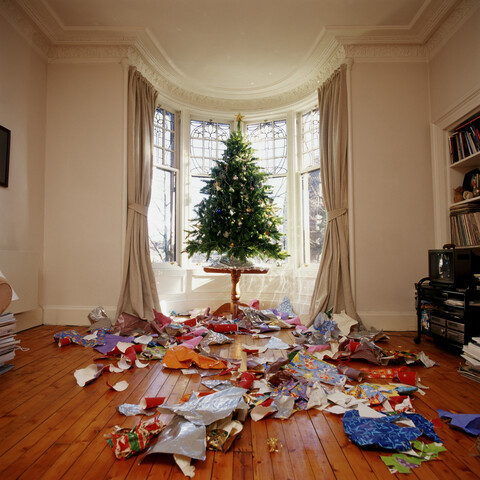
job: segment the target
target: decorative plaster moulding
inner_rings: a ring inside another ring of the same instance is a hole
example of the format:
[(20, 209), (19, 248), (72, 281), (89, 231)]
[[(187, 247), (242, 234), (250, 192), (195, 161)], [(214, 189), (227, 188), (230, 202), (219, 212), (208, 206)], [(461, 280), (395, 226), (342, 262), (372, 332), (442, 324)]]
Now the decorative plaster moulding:
[(49, 39), (27, 15), (13, 2), (9, 0), (0, 0), (0, 12), (4, 17), (25, 39), (43, 58), (47, 58), (51, 43)]
[[(54, 21), (53, 17), (34, 10), (31, 3), (23, 0), (0, 0), (3, 16), (51, 63), (110, 62), (116, 61), (133, 65), (152, 83), (166, 101), (170, 101), (178, 108), (200, 109), (215, 112), (259, 112), (267, 110), (271, 112), (294, 105), (298, 105), (315, 96), (319, 86), (344, 62), (419, 61), (428, 61), (480, 6), (479, 0), (445, 0), (440, 8), (416, 28), (408, 35), (400, 29), (397, 34), (382, 35), (381, 30), (371, 35), (366, 32), (345, 32), (341, 27), (325, 29), (319, 37), (317, 47), (313, 49), (312, 56), (315, 60), (311, 65), (310, 70), (306, 69), (263, 89), (231, 92), (195, 85), (181, 73), (171, 68), (172, 63), (147, 30), (131, 29), (120, 31), (113, 29), (88, 30), (81, 28), (66, 28)], [(36, 8), (45, 8), (45, 3), (35, 3)], [(429, 8), (431, 4), (427, 2), (424, 8)]]
[(434, 56), (441, 48), (480, 7), (480, 0), (463, 0), (446, 19), (430, 38), (426, 45), (427, 54), (429, 59), (433, 58)]

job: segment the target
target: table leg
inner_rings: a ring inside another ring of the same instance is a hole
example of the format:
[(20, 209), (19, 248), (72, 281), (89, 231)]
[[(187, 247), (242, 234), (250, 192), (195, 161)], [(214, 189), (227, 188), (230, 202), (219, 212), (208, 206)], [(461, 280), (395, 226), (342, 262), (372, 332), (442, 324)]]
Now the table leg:
[(239, 283), (241, 275), (241, 271), (233, 269), (231, 272), (232, 287), (231, 294), (231, 311), (234, 319), (238, 314), (238, 308), (240, 297), (240, 290)]

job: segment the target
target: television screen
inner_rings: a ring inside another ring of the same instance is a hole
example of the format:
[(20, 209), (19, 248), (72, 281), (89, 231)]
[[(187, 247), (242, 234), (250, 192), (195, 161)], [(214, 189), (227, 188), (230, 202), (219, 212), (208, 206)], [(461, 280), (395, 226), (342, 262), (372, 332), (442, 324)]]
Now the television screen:
[(446, 283), (453, 282), (454, 278), (453, 277), (454, 270), (453, 269), (453, 252), (449, 251), (430, 251), (429, 266), (429, 275), (432, 280), (437, 281), (441, 281)]
[(9, 166), (10, 144), (10, 138), (11, 132), (6, 128), (0, 125), (0, 186), (8, 187)]

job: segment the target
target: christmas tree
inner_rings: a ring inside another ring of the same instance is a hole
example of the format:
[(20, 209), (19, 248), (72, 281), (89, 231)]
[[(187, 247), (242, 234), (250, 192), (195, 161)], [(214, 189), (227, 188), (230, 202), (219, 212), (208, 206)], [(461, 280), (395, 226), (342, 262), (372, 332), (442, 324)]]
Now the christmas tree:
[(186, 251), (190, 257), (196, 253), (205, 253), (208, 260), (214, 252), (231, 260), (231, 264), (244, 263), (256, 257), (280, 260), (289, 256), (282, 248), (281, 242), (282, 234), (279, 229), (282, 219), (277, 216), (273, 198), (271, 195), (272, 187), (266, 184), (268, 175), (259, 165), (250, 142), (241, 132), (241, 116), (237, 115), (237, 130), (233, 131), (225, 142), (226, 148), (222, 157), (211, 170), (211, 176), (200, 191), (206, 196), (195, 208), (195, 216), (193, 230), (187, 232)]

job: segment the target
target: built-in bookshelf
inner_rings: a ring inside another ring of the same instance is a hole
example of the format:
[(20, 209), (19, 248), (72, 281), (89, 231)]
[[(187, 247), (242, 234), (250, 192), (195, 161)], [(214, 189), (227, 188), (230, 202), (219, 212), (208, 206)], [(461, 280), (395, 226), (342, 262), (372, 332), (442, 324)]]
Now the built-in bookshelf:
[(450, 205), (450, 230), (451, 242), (457, 246), (480, 245), (480, 110), (459, 122), (448, 132), (448, 143), (450, 151), (450, 182), (452, 199)]

